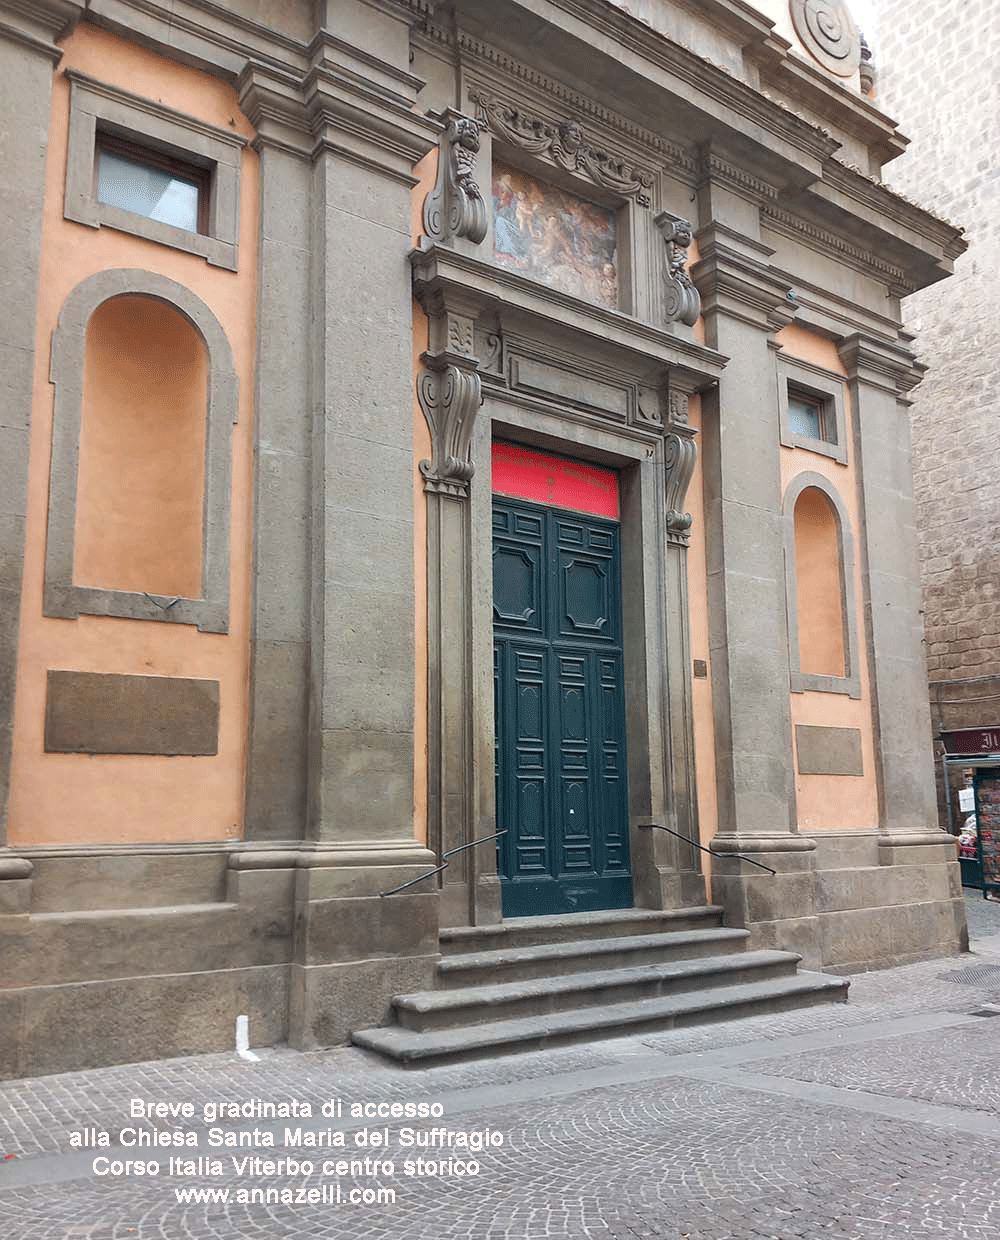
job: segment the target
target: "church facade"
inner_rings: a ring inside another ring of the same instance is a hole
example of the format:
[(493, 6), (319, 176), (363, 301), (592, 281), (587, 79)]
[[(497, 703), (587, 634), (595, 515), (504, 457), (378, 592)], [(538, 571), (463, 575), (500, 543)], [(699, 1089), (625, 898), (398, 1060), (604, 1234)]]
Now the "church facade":
[(912, 500), (908, 396), (921, 377), (900, 319), (902, 298), (947, 276), (964, 246), (961, 231), (884, 186), (880, 171), (907, 143), (864, 87), (860, 36), (841, 0), (455, 0), (212, 0), (0, 0), (0, 64), (18, 123), (5, 128), (5, 278), (0, 680), (0, 1074), (12, 1076), (231, 1047), (237, 1018), (248, 1015), (251, 1045), (331, 1046), (385, 1020), (393, 995), (432, 988), (444, 930), (620, 910), (721, 909), (755, 948), (795, 951), (810, 968), (843, 973), (958, 951), (966, 931), (954, 844), (937, 826)]

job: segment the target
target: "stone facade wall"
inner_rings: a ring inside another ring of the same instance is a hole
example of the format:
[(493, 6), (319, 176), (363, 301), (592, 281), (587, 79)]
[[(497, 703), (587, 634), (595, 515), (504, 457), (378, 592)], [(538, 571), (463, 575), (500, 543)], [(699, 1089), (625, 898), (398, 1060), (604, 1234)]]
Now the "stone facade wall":
[(905, 324), (917, 335), (918, 355), (931, 365), (911, 409), (928, 669), (934, 730), (994, 724), (1000, 719), (1000, 562), (996, 552), (997, 521), (1000, 516), (1000, 393), (997, 388), (1000, 329), (995, 292), (996, 272), (1000, 263), (1000, 169), (995, 154), (1000, 142), (1000, 93), (995, 68), (1000, 49), (1000, 10), (994, 4), (943, 0), (932, 8), (899, 0), (882, 0), (877, 46), (878, 102), (913, 139), (909, 150), (886, 168), (886, 180), (904, 193), (966, 228), (970, 246), (950, 279), (916, 293), (904, 303)]

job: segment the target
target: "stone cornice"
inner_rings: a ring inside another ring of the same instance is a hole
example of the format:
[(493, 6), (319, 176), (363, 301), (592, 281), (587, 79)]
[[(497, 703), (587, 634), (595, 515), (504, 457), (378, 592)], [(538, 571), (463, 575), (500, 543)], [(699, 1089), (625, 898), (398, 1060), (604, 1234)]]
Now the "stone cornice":
[(968, 247), (963, 228), (955, 225), (913, 202), (883, 182), (873, 179), (858, 169), (832, 157), (824, 168), (824, 180), (863, 206), (909, 229), (940, 247), (949, 261), (958, 258)]
[(774, 251), (720, 224), (711, 224), (697, 233), (700, 260), (692, 267), (691, 276), (702, 298), (703, 315), (707, 318), (720, 314), (746, 322), (766, 331), (774, 331), (794, 319), (794, 305), (789, 296), (791, 290), (786, 282), (771, 270), (769, 259)]
[(869, 335), (857, 333), (840, 340), (838, 351), (848, 373), (849, 379), (903, 397), (921, 381), (926, 370), (925, 366), (915, 360), (912, 352), (906, 343), (881, 340)]
[(14, 42), (57, 63), (63, 54), (56, 43), (72, 31), (83, 14), (85, 0), (0, 0), (0, 38)]
[[(601, 0), (546, 0), (551, 7), (588, 24), (652, 66), (676, 79), (675, 95), (687, 106), (701, 109), (716, 119), (720, 103), (730, 108), (744, 121), (757, 125), (777, 140), (776, 150), (785, 142), (806, 161), (822, 161), (841, 145), (826, 130), (717, 65), (661, 34), (639, 19)], [(746, 132), (747, 124), (732, 124), (733, 132)], [(499, 55), (513, 61), (517, 59), (501, 51)], [(469, 38), (460, 34), (460, 41)]]
[(86, 19), (127, 39), (139, 33), (163, 54), (200, 67), (229, 80), (234, 80), (249, 59), (279, 69), (303, 71), (307, 62), (307, 44), (232, 10), (228, 4), (214, 0), (89, 0)]
[(849, 240), (843, 235), (820, 225), (774, 202), (762, 205), (764, 225), (803, 244), (846, 263), (855, 269), (884, 283), (899, 297), (915, 291), (918, 285), (908, 278), (903, 268), (888, 261), (872, 251)]
[(693, 391), (717, 380), (727, 360), (721, 353), (614, 310), (587, 302), (471, 256), (440, 246), (432, 246), (411, 252), (415, 294), (432, 315), (440, 316), (443, 307), (459, 302), (467, 315), (474, 306), (479, 314), (514, 314), (542, 338), (572, 330), (579, 338), (589, 338), (598, 347), (615, 347), (634, 356), (642, 366), (655, 365), (679, 370)]

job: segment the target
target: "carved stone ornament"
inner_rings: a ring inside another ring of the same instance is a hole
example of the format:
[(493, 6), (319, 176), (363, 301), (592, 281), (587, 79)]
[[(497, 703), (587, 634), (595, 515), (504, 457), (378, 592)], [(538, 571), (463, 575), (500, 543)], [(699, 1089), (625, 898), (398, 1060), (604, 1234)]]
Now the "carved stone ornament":
[(696, 429), (685, 423), (670, 423), (664, 438), (666, 486), (665, 501), (666, 516), (665, 521), (668, 542), (686, 546), (692, 522), (691, 514), (682, 510), (697, 458), (697, 450), (695, 442)]
[(549, 159), (565, 171), (586, 177), (595, 183), (624, 197), (634, 198), (638, 205), (650, 206), (651, 176), (609, 153), (589, 145), (580, 123), (570, 118), (556, 124), (528, 116), (519, 110), (481, 92), (473, 92), (471, 97), (477, 106), (479, 122), (504, 141), (537, 156)]
[(475, 119), (449, 108), (443, 114), (446, 125), (440, 148), (436, 185), (426, 196), (423, 207), (423, 229), (426, 236), (437, 242), (446, 242), (455, 237), (465, 237), (477, 245), (484, 240), (487, 230), (486, 211), (482, 193), (474, 178), (475, 161), (480, 148), (480, 127)]
[(467, 496), (474, 468), (470, 452), (471, 439), (477, 413), (482, 402), (482, 387), (476, 364), (466, 356), (448, 353), (422, 355), (426, 368), (418, 378), (418, 398), (431, 432), (433, 458), (420, 461), (420, 469), (425, 481), (425, 491), (461, 497)]
[(665, 244), (664, 266), (665, 294), (665, 317), (668, 322), (679, 321), (689, 326), (695, 323), (701, 311), (700, 296), (686, 269), (688, 250), (692, 240), (692, 229), (689, 222), (666, 211), (660, 211), (654, 218), (654, 222), (661, 233)]
[(824, 68), (836, 76), (849, 78), (858, 70), (861, 57), (861, 39), (858, 27), (845, 0), (790, 0), (790, 12), (795, 31), (808, 53)]

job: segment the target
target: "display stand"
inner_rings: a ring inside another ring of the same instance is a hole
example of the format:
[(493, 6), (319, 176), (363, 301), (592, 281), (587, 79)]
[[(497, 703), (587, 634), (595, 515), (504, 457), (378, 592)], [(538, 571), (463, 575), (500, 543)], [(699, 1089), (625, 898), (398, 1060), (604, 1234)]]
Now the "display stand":
[(984, 898), (989, 898), (992, 893), (1000, 894), (1000, 771), (993, 769), (976, 769), (974, 779), (977, 825), (977, 849), (982, 878), (982, 887)]

